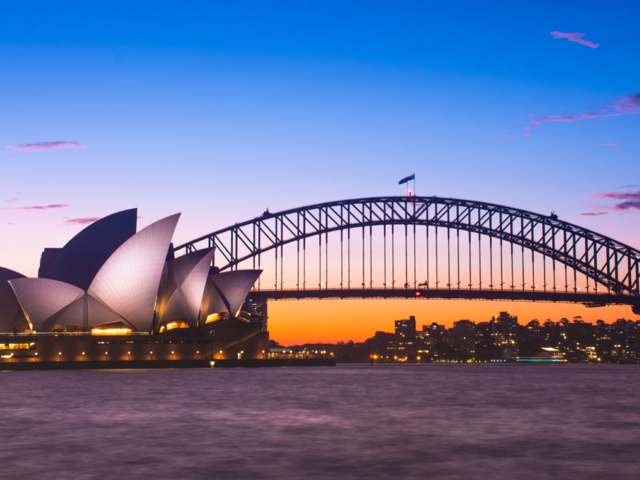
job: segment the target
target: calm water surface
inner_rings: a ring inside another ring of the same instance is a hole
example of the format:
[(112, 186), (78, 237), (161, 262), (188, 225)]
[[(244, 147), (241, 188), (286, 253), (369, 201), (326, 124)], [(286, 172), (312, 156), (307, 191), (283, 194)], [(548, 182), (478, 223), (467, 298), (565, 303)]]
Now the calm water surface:
[(197, 370), (0, 372), (0, 478), (5, 479), (245, 479), (303, 478), (430, 479), (486, 478), (497, 479), (640, 479), (640, 367), (611, 365), (555, 365), (531, 366), (343, 365), (336, 367)]

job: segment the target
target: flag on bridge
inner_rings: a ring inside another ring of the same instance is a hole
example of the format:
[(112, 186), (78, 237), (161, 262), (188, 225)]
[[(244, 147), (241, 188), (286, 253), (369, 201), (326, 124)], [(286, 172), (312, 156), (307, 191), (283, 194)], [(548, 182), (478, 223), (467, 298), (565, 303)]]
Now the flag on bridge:
[(415, 180), (415, 174), (409, 175), (411, 176), (406, 177), (399, 181), (399, 185), (407, 183), (410, 181)]

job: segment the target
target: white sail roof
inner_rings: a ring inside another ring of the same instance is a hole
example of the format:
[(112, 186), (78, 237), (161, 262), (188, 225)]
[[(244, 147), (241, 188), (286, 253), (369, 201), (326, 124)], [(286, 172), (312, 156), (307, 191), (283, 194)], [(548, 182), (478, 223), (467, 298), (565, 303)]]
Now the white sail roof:
[(9, 281), (15, 293), (29, 323), (32, 329), (36, 331), (43, 331), (43, 323), (68, 305), (81, 298), (85, 294), (82, 289), (66, 283), (50, 279), (36, 278), (20, 278)]
[(228, 311), (231, 316), (236, 317), (238, 314), (250, 290), (262, 272), (262, 270), (238, 270), (214, 274), (209, 277), (211, 281), (224, 300)]
[(89, 288), (89, 294), (102, 302), (123, 317), (135, 328), (141, 331), (149, 331), (151, 328), (158, 291), (168, 249), (180, 215), (176, 214), (156, 222), (137, 233), (121, 245), (107, 260), (96, 275)]
[(207, 249), (176, 258), (168, 263), (168, 279), (164, 295), (168, 296), (168, 300), (162, 302), (162, 310), (159, 314), (159, 320), (158, 325), (167, 321), (186, 318), (193, 327), (197, 326), (198, 316), (214, 251), (213, 249)]

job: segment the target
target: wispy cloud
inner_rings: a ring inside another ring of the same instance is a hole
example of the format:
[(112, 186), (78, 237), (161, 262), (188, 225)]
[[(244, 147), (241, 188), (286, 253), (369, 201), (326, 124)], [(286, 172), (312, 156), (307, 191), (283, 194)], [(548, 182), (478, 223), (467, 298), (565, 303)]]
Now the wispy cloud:
[(595, 146), (618, 146), (621, 144), (617, 143), (598, 143), (600, 144), (595, 144)]
[(594, 194), (591, 195), (592, 198), (615, 200), (612, 204), (603, 206), (603, 208), (624, 213), (630, 212), (636, 210), (640, 210), (640, 190), (635, 191), (621, 192), (606, 192)]
[(580, 214), (582, 216), (597, 216), (606, 215), (609, 213), (607, 212), (588, 212)]
[(21, 199), (15, 198), (11, 198), (6, 200), (5, 199), (5, 203), (14, 203), (20, 200)]
[(65, 225), (87, 225), (95, 222), (101, 218), (99, 217), (89, 217), (87, 218), (77, 218), (69, 219), (65, 221)]
[(328, 182), (321, 182), (320, 185), (325, 186), (335, 186), (335, 184)]
[(56, 149), (61, 149), (70, 148), (74, 149), (81, 148), (85, 148), (85, 145), (78, 142), (60, 141), (53, 141), (49, 142), (38, 142), (30, 144), (26, 144), (10, 145), (6, 147), (15, 151), (24, 152), (39, 152), (48, 151)]
[(532, 121), (532, 125), (539, 126), (543, 124), (543, 122), (573, 122), (580, 121), (588, 119), (593, 119), (598, 117), (598, 115), (594, 113), (585, 113), (583, 114), (577, 114), (571, 115), (563, 114), (554, 116), (548, 115), (542, 115), (540, 116), (530, 115), (535, 118)]
[(587, 33), (577, 33), (579, 32), (566, 33), (557, 31), (553, 31), (549, 33), (553, 36), (553, 39), (566, 39), (571, 42), (575, 42), (582, 45), (595, 49), (599, 47), (600, 45), (584, 39), (583, 38)]
[[(504, 134), (499, 138), (511, 137), (516, 138), (525, 137), (531, 135), (534, 126), (542, 126), (546, 123), (569, 122), (575, 122), (594, 119), (605, 120), (611, 117), (615, 117), (634, 114), (640, 114), (640, 93), (631, 93), (630, 95), (619, 97), (607, 104), (594, 107), (591, 112), (571, 114), (564, 113), (559, 115), (551, 115), (529, 114), (532, 124), (525, 127), (525, 132), (518, 134)], [(604, 143), (595, 145), (599, 146), (614, 146), (619, 145), (616, 143)]]
[(0, 211), (25, 211), (29, 212), (42, 211), (61, 209), (69, 207), (71, 205), (63, 204), (51, 204), (53, 205), (37, 206), (15, 207), (6, 207), (0, 208)]
[(618, 116), (632, 114), (640, 114), (640, 93), (632, 93), (631, 95), (619, 97), (610, 104), (606, 105), (606, 107), (614, 109), (617, 113), (609, 113), (605, 115), (605, 117)]

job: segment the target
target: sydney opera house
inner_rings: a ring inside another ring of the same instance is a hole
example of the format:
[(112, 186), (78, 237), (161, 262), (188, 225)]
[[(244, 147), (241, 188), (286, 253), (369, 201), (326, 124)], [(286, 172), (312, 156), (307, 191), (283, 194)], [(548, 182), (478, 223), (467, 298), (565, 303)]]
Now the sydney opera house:
[(137, 232), (137, 209), (132, 209), (110, 215), (88, 226), (61, 248), (46, 248), (42, 254), (37, 278), (28, 278), (17, 272), (0, 267), (0, 362), (81, 361), (190, 360), (253, 358), (264, 358), (268, 345), (266, 326), (266, 304), (251, 303), (250, 292), (261, 270), (240, 270), (220, 272), (212, 265), (213, 249), (200, 250), (175, 258), (171, 242), (180, 214), (173, 215), (158, 221)]

